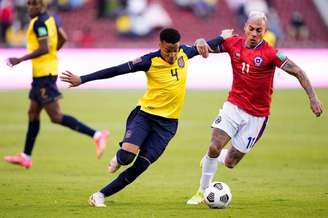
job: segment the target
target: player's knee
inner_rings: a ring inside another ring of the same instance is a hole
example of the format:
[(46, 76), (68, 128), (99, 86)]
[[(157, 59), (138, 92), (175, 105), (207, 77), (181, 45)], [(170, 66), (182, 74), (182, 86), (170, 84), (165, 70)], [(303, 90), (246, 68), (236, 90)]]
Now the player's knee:
[(62, 123), (63, 115), (59, 113), (55, 113), (55, 114), (50, 115), (50, 119), (52, 123), (59, 124), (61, 124)]
[(30, 121), (39, 120), (39, 113), (34, 110), (31, 110), (31, 108), (28, 112), (28, 116)]
[(228, 168), (232, 169), (237, 165), (237, 161), (236, 161), (232, 159), (226, 158), (225, 161), (225, 166)]
[(120, 165), (128, 165), (133, 162), (134, 158), (135, 158), (136, 154), (133, 153), (122, 149), (119, 149), (116, 154), (116, 156), (117, 160)]
[(211, 144), (208, 149), (208, 153), (210, 157), (214, 158), (218, 156), (219, 156), (220, 152), (220, 151), (219, 147), (215, 144), (211, 143)]

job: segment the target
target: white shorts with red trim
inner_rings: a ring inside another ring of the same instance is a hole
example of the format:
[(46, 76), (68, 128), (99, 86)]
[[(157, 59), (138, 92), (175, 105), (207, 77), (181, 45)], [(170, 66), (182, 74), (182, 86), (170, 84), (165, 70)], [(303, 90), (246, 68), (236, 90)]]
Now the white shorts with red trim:
[(238, 150), (243, 153), (248, 153), (259, 139), (262, 135), (265, 129), (267, 123), (268, 117), (259, 117), (251, 115), (239, 108), (235, 105), (227, 101), (223, 105), (223, 107), (220, 111), (218, 115), (212, 123), (212, 127), (220, 129), (227, 133), (231, 138), (232, 145)]

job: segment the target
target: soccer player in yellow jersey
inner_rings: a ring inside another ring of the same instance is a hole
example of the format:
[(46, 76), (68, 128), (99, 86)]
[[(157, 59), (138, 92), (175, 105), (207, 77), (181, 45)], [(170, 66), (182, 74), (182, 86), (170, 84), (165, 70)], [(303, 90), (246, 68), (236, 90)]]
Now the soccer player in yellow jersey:
[(28, 54), (18, 58), (14, 57), (8, 58), (8, 65), (14, 66), (23, 61), (32, 60), (32, 66), (33, 78), (32, 87), (29, 94), (30, 102), (30, 106), (28, 112), (29, 122), (26, 136), (25, 145), (23, 153), (12, 156), (7, 156), (4, 158), (7, 162), (29, 168), (32, 166), (31, 156), (35, 141), (39, 131), (40, 125), (40, 112), (45, 109), (52, 122), (58, 124), (71, 128), (71, 129), (87, 135), (93, 138), (96, 144), (96, 154), (99, 159), (105, 148), (108, 135), (108, 130), (97, 131), (87, 126), (71, 116), (63, 114), (60, 109), (59, 99), (61, 95), (56, 85), (58, 65), (57, 52), (64, 44), (66, 40), (66, 35), (58, 19), (48, 14), (46, 10), (46, 6), (44, 0), (27, 0), (27, 7), (29, 15), (31, 19), (27, 33), (27, 44)]
[[(178, 31), (172, 28), (168, 28), (161, 31), (160, 36), (160, 49), (129, 62), (113, 67), (101, 70), (91, 74), (80, 76), (75, 75), (68, 71), (64, 72), (61, 78), (62, 81), (67, 82), (73, 87), (89, 81), (108, 78), (132, 72), (141, 71), (145, 71), (147, 78), (147, 90), (143, 97), (139, 100), (138, 105), (130, 114), (127, 120), (126, 130), (120, 148), (109, 164), (109, 172), (114, 173), (122, 165), (128, 165), (133, 162), (132, 166), (123, 171), (118, 177), (98, 192), (91, 195), (89, 199), (89, 205), (97, 207), (105, 207), (104, 198), (112, 195), (121, 190), (126, 186), (131, 183), (159, 158), (176, 132), (181, 109), (185, 96), (187, 71), (189, 59), (199, 54), (195, 48), (184, 45), (180, 45), (180, 35)], [(218, 37), (218, 41), (223, 41), (223, 37)]]

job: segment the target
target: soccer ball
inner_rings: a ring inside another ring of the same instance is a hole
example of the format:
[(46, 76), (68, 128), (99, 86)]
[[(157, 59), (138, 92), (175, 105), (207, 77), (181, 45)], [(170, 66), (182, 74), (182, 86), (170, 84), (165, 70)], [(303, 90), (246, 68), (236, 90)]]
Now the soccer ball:
[(228, 185), (222, 182), (212, 182), (206, 190), (205, 189), (204, 196), (204, 202), (211, 208), (215, 208), (222, 209), (227, 207), (231, 201), (232, 199), (232, 195), (230, 189)]

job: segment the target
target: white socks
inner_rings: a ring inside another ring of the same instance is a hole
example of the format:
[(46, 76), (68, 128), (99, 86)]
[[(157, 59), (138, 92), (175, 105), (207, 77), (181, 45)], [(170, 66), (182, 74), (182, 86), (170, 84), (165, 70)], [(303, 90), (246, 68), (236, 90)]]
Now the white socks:
[(215, 173), (216, 173), (217, 169), (217, 158), (211, 158), (206, 154), (207, 155), (203, 158), (202, 169), (202, 175), (201, 175), (199, 191), (204, 192), (211, 182)]
[(96, 140), (100, 137), (101, 133), (100, 131), (96, 131), (94, 135), (93, 134), (93, 139)]
[(202, 175), (201, 175), (199, 191), (202, 192), (206, 191), (205, 190), (209, 185), (211, 183), (215, 173), (216, 173), (218, 165), (218, 163), (223, 164), (224, 164), (228, 151), (228, 149), (222, 149), (219, 156), (216, 158), (211, 158), (206, 154), (203, 159), (202, 164)]
[(225, 159), (227, 155), (228, 151), (228, 149), (222, 149), (218, 158), (217, 159), (219, 163), (225, 164)]
[(29, 160), (31, 160), (31, 156), (26, 154), (22, 152), (21, 155), (24, 159)]

